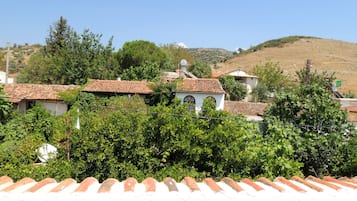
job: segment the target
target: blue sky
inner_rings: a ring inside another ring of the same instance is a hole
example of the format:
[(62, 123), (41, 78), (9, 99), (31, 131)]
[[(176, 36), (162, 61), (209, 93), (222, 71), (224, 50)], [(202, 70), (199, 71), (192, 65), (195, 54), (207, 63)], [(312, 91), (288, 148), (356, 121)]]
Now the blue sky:
[(68, 24), (77, 32), (82, 33), (84, 29), (89, 29), (92, 33), (102, 34), (102, 41), (104, 45), (112, 35), (114, 38), (114, 48), (119, 49), (126, 41), (141, 40), (152, 41), (158, 45), (182, 42), (191, 48), (204, 47), (224, 48), (228, 50), (234, 50), (238, 48), (247, 48), (268, 40), (291, 35), (298, 35), (313, 36), (357, 43), (357, 1), (353, 0), (268, 0), (177, 0), (49, 0), (8, 0), (1, 1), (0, 20), (1, 25), (0, 32), (0, 46), (5, 48), (7, 41), (11, 44), (37, 43), (44, 44), (49, 32), (49, 28), (62, 16), (68, 20)]

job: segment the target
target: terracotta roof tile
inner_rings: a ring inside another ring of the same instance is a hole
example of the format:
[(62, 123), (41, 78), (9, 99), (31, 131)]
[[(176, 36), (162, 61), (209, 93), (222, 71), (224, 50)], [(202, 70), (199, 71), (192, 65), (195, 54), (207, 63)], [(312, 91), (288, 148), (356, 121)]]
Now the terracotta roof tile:
[(253, 180), (245, 178), (239, 181), (226, 177), (220, 181), (216, 181), (211, 178), (204, 178), (202, 182), (197, 182), (191, 177), (186, 177), (179, 183), (168, 177), (161, 182), (149, 177), (145, 179), (139, 184), (135, 178), (129, 178), (123, 181), (119, 181), (113, 178), (109, 178), (100, 183), (94, 177), (88, 177), (78, 184), (75, 180), (69, 178), (59, 182), (53, 179), (49, 178), (37, 182), (31, 178), (24, 178), (14, 183), (10, 177), (4, 176), (0, 178), (0, 200), (64, 200), (99, 200), (103, 201), (110, 200), (159, 200), (166, 198), (173, 200), (248, 200), (326, 200), (352, 200), (356, 198), (357, 194), (357, 186), (354, 182), (356, 178), (341, 178), (339, 179), (327, 176), (322, 179), (310, 176), (305, 179), (295, 176), (290, 179), (282, 177), (277, 177), (274, 181), (263, 177)]
[(98, 190), (98, 193), (107, 193), (111, 191), (112, 186), (116, 184), (117, 183), (119, 183), (118, 180), (111, 178), (106, 179), (104, 182), (103, 182)]
[(236, 182), (232, 179), (227, 177), (223, 178), (222, 181), (228, 185), (233, 189), (238, 192), (244, 191), (243, 190), (243, 188)]
[(242, 179), (241, 182), (245, 183), (252, 187), (253, 188), (257, 191), (265, 190), (263, 188), (256, 183), (251, 180), (247, 178), (244, 179)]
[(56, 180), (51, 178), (48, 178), (44, 179), (37, 183), (33, 186), (27, 190), (25, 191), (28, 192), (35, 192), (43, 187), (48, 184), (55, 183), (56, 183)]
[(238, 114), (250, 116), (260, 116), (264, 114), (264, 111), (267, 106), (267, 104), (265, 103), (254, 103), (250, 102), (234, 101), (225, 101), (224, 104), (224, 110), (229, 112), (233, 114)]
[(90, 80), (88, 84), (83, 90), (83, 91), (87, 92), (108, 93), (130, 94), (150, 94), (154, 91), (149, 87), (148, 86), (148, 82), (144, 81), (136, 81), (116, 80)]
[(0, 190), (4, 192), (9, 192), (13, 190), (23, 186), (27, 184), (35, 182), (35, 180), (31, 178), (25, 177), (27, 178), (24, 178), (9, 186), (4, 189)]
[(307, 191), (303, 189), (298, 186), (292, 182), (283, 177), (278, 177), (274, 180), (277, 181), (278, 181), (286, 185), (299, 192), (305, 192)]
[(56, 187), (49, 191), (52, 192), (59, 192), (71, 185), (78, 183), (73, 179), (71, 178), (68, 178), (59, 183)]
[(145, 192), (155, 192), (156, 190), (156, 180), (150, 177), (148, 178), (145, 179), (145, 181), (144, 179), (142, 183), (145, 185), (145, 190), (146, 188)]
[(163, 181), (164, 183), (168, 188), (169, 192), (176, 191), (177, 193), (178, 189), (176, 183), (172, 178), (167, 177), (167, 179), (166, 177)]
[(205, 178), (203, 182), (209, 186), (213, 192), (218, 192), (222, 191), (222, 190), (212, 178)]
[(277, 184), (264, 177), (261, 177), (257, 180), (263, 183), (272, 187), (280, 192), (282, 192), (286, 190)]
[(5, 85), (4, 86), (4, 91), (8, 98), (10, 102), (17, 103), (21, 101), (22, 100), (62, 100), (59, 95), (59, 93), (65, 91), (77, 88), (80, 86), (72, 85), (55, 85), (33, 84), (7, 84)]
[(186, 78), (188, 79), (183, 79), (182, 82), (178, 82), (176, 90), (176, 92), (187, 92), (206, 93), (216, 93), (220, 94), (225, 93), (218, 79), (206, 79), (202, 78), (196, 79)]
[(7, 176), (4, 176), (0, 177), (0, 185), (4, 184), (5, 183), (9, 183), (9, 182), (13, 183), (13, 182), (12, 178), (11, 178)]
[(124, 183), (124, 191), (126, 192), (130, 192), (128, 191), (134, 192), (135, 186), (137, 184), (137, 180), (134, 178), (128, 178)]
[(193, 192), (196, 191), (200, 191), (200, 190), (195, 180), (191, 177), (185, 177), (182, 182), (183, 183), (187, 185), (189, 189)]
[(297, 176), (293, 176), (291, 179), (295, 181), (297, 181), (309, 187), (314, 190), (319, 191), (317, 192), (322, 192), (323, 190), (323, 189), (303, 179)]
[(309, 176), (305, 179), (307, 180), (311, 180), (317, 183), (319, 183), (327, 186), (335, 190), (339, 190), (342, 189), (338, 186), (330, 182), (322, 180), (313, 176)]
[(345, 182), (341, 180), (339, 180), (329, 176), (326, 176), (322, 179), (328, 182), (331, 182), (341, 185), (355, 189), (357, 189), (357, 185), (355, 185)]
[(74, 192), (86, 192), (90, 186), (94, 183), (98, 183), (97, 179), (93, 177), (89, 177), (87, 178), (81, 182), (79, 186), (76, 188)]

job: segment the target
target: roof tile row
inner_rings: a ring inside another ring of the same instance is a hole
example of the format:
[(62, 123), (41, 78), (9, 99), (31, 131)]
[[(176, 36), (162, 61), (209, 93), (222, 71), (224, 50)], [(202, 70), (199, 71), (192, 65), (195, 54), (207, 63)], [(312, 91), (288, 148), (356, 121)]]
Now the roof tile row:
[(192, 192), (210, 189), (208, 190), (212, 192), (223, 192), (226, 187), (223, 186), (229, 186), (231, 190), (236, 192), (249, 191), (268, 191), (272, 190), (278, 192), (294, 191), (299, 193), (311, 191), (322, 192), (329, 190), (339, 191), (345, 189), (357, 191), (357, 177), (351, 178), (342, 178), (338, 179), (327, 176), (322, 179), (310, 176), (305, 179), (297, 176), (294, 176), (289, 180), (283, 177), (278, 177), (272, 181), (266, 178), (262, 177), (255, 181), (245, 178), (239, 181), (235, 181), (229, 177), (224, 178), (220, 181), (215, 181), (211, 178), (206, 178), (201, 182), (196, 182), (192, 177), (185, 177), (179, 184), (173, 179), (168, 177), (161, 182), (156, 181), (154, 178), (148, 177), (139, 184), (135, 178), (129, 178), (122, 182), (112, 178), (109, 178), (101, 183), (99, 183), (94, 177), (88, 177), (78, 184), (74, 179), (69, 178), (57, 183), (55, 179), (47, 178), (37, 182), (33, 179), (27, 177), (15, 182), (8, 176), (2, 176), (0, 179), (0, 192), (30, 192), (34, 193), (40, 191), (46, 188), (48, 193), (52, 192), (59, 193), (68, 189), (73, 189), (73, 192), (85, 192), (94, 191), (98, 193), (107, 193), (114, 192), (113, 189), (114, 189), (124, 192), (134, 192), (138, 191), (138, 185), (142, 185), (144, 192), (157, 192), (159, 188), (158, 186), (165, 186), (165, 188), (160, 188), (160, 191), (173, 192), (187, 191)]

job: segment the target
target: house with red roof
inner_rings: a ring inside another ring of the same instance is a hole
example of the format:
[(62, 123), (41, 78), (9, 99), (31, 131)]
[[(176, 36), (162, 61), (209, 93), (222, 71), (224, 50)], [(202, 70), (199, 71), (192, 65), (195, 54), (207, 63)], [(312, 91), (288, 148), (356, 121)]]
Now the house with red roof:
[(90, 80), (88, 84), (88, 85), (81, 91), (88, 92), (100, 95), (128, 95), (126, 96), (138, 95), (144, 97), (151, 94), (154, 91), (147, 85), (150, 84), (146, 81), (137, 81), (117, 80)]
[(196, 78), (198, 79), (187, 78), (182, 80), (182, 82), (178, 82), (176, 89), (176, 96), (184, 103), (189, 103), (192, 107), (191, 109), (197, 112), (202, 111), (203, 102), (207, 97), (215, 102), (217, 110), (224, 110), (224, 104), (225, 92), (222, 87), (218, 79)]
[(48, 109), (53, 115), (60, 115), (64, 113), (68, 110), (68, 106), (60, 96), (58, 93), (78, 88), (80, 86), (72, 85), (55, 85), (33, 84), (4, 84), (4, 91), (9, 101), (13, 103), (15, 109), (23, 113), (24, 113), (36, 103), (42, 104), (44, 108)]

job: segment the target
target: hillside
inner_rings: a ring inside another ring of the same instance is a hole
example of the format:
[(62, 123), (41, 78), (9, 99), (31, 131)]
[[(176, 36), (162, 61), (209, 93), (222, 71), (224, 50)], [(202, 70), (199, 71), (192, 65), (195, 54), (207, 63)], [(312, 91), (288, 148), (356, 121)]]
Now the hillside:
[(339, 91), (346, 93), (350, 90), (355, 94), (357, 94), (357, 44), (334, 40), (308, 37), (303, 37), (295, 41), (274, 47), (264, 47), (248, 53), (240, 54), (222, 63), (217, 63), (213, 71), (221, 73), (237, 70), (241, 70), (252, 74), (252, 69), (258, 64), (262, 65), (269, 61), (274, 62), (278, 62), (285, 72), (292, 76), (295, 76), (295, 72), (301, 68), (305, 67), (307, 58), (312, 60), (312, 71), (316, 70), (319, 72), (326, 71), (330, 73), (334, 72), (337, 79), (342, 79), (342, 86)]
[[(24, 44), (26, 45), (20, 45), (14, 44), (14, 45), (10, 47), (9, 62), (9, 68), (10, 76), (11, 76), (17, 73), (23, 69), (26, 65), (30, 57), (36, 52), (40, 50), (41, 46), (41, 45), (36, 44), (32, 45)], [(2, 65), (1, 65), (0, 69), (1, 71), (5, 71), (5, 63), (6, 59), (7, 49), (6, 47), (1, 47), (0, 50), (0, 61)]]
[(233, 52), (224, 49), (218, 48), (189, 48), (188, 51), (193, 55), (196, 60), (197, 61), (210, 64), (214, 64), (225, 61), (233, 56)]

